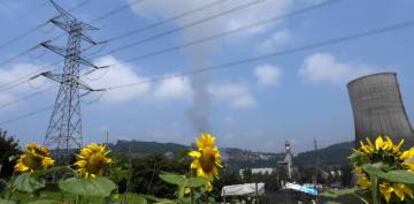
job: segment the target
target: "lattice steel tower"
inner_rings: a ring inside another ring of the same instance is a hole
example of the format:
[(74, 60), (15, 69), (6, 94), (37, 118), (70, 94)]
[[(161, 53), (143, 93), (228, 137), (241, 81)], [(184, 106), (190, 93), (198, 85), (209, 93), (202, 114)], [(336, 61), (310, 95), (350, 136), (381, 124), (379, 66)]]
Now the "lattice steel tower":
[(41, 43), (42, 46), (64, 57), (63, 73), (56, 74), (49, 71), (40, 74), (61, 84), (57, 95), (44, 142), (44, 144), (55, 151), (59, 158), (66, 158), (72, 151), (80, 148), (83, 142), (82, 133), (81, 104), (81, 96), (94, 90), (81, 81), (80, 76), (80, 65), (82, 64), (96, 69), (101, 68), (94, 65), (81, 56), (81, 45), (83, 40), (93, 45), (98, 44), (83, 32), (91, 30), (97, 30), (97, 28), (79, 21), (74, 17), (58, 5), (52, 0), (50, 1), (59, 14), (49, 21), (69, 34), (66, 48), (61, 48), (50, 44), (51, 40)]

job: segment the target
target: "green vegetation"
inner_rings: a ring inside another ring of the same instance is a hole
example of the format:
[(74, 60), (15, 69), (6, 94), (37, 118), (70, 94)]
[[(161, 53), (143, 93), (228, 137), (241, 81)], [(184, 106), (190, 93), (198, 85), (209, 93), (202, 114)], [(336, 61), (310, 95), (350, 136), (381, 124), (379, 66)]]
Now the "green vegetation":
[(119, 140), (114, 144), (109, 144), (108, 146), (112, 151), (124, 154), (130, 154), (134, 156), (142, 156), (152, 154), (160, 154), (173, 153), (177, 157), (180, 153), (185, 151), (189, 149), (191, 147), (187, 146), (173, 143), (165, 143), (151, 142), (137, 141), (133, 140), (131, 141)]
[[(351, 164), (347, 158), (352, 152), (352, 148), (353, 150), (355, 142), (346, 142), (342, 143), (336, 144), (318, 150), (318, 161), (320, 165), (332, 165), (343, 166)], [(295, 158), (294, 156), (294, 161), (295, 165), (304, 166), (314, 165), (315, 164), (316, 152), (314, 151), (309, 151), (307, 152), (299, 153)]]
[(0, 159), (0, 165), (2, 166), (0, 170), (0, 178), (8, 178), (12, 175), (13, 171), (13, 167), (15, 163), (16, 157), (16, 156), (20, 154), (20, 151), (18, 147), (18, 141), (16, 141), (11, 137), (7, 136), (7, 131), (4, 131), (0, 129), (0, 154), (1, 152)]

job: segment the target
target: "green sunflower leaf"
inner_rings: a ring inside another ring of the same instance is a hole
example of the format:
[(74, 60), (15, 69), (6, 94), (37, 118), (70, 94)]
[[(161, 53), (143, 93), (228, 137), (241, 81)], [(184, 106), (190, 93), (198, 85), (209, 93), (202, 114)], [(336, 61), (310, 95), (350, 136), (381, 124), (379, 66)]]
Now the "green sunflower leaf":
[(391, 182), (395, 182), (407, 184), (414, 185), (414, 173), (406, 171), (407, 170), (394, 170), (382, 174), (381, 177), (382, 178)]
[(92, 178), (88, 179), (70, 178), (59, 182), (58, 186), (62, 191), (77, 195), (79, 195), (89, 197), (106, 197), (110, 195), (112, 191), (116, 189), (116, 184), (110, 180), (104, 177), (97, 177), (93, 179)]
[(367, 164), (362, 166), (363, 170), (371, 176), (373, 175), (378, 177), (382, 178), (381, 176), (385, 173), (382, 169), (380, 165), (371, 164)]
[(154, 196), (150, 195), (146, 195), (144, 196), (147, 202), (147, 203), (152, 204), (176, 204), (176, 202), (172, 200), (162, 198), (158, 198)]
[(13, 184), (17, 190), (25, 192), (32, 193), (45, 187), (45, 180), (42, 178), (37, 177), (32, 175), (28, 173), (25, 173), (20, 175), (14, 180), (14, 184)]
[(186, 187), (195, 188), (197, 188), (207, 184), (208, 180), (206, 178), (200, 177), (192, 177), (194, 178), (189, 178), (187, 182), (186, 183)]
[(363, 166), (364, 171), (368, 173), (370, 176), (373, 175), (377, 176), (381, 179), (391, 182), (403, 183), (405, 184), (414, 185), (414, 173), (406, 171), (407, 170), (392, 170), (387, 172), (383, 171), (381, 167), (377, 165), (377, 166), (369, 164)]
[(39, 200), (37, 201), (36, 201), (28, 203), (29, 204), (58, 204), (61, 202), (50, 200)]
[(0, 204), (17, 204), (17, 202), (9, 200), (5, 200), (0, 198)]
[(173, 184), (180, 186), (183, 186), (186, 182), (186, 177), (183, 175), (174, 174), (168, 173), (164, 173), (159, 175), (159, 177), (164, 181), (168, 183)]

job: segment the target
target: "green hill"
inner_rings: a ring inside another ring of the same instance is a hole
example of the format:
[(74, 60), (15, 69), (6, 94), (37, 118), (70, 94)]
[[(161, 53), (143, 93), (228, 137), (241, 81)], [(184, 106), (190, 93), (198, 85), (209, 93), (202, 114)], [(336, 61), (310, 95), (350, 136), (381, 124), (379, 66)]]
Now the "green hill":
[(137, 141), (133, 140), (131, 141), (119, 140), (114, 144), (110, 144), (109, 146), (111, 150), (115, 152), (119, 152), (124, 154), (141, 155), (146, 155), (156, 153), (163, 154), (172, 153), (173, 155), (177, 155), (189, 149), (191, 147), (183, 145), (172, 143), (165, 143), (151, 142)]
[[(277, 167), (277, 162), (283, 159), (284, 155), (280, 153), (270, 153), (249, 151), (236, 148), (222, 148), (221, 152), (223, 159), (227, 164), (227, 167), (233, 169), (246, 168)], [(119, 140), (114, 144), (110, 144), (109, 147), (115, 152), (137, 156), (142, 156), (155, 153), (164, 154), (177, 158), (179, 154), (189, 149), (190, 146), (172, 143), (160, 143), (156, 142), (132, 141)], [(343, 165), (348, 163), (347, 157), (349, 156), (354, 146), (354, 142), (346, 142), (342, 143), (336, 144), (321, 149), (318, 151), (319, 163), (321, 165)], [(294, 165), (301, 166), (315, 165), (316, 151), (309, 151), (301, 153), (294, 157)]]
[[(345, 165), (349, 163), (347, 159), (347, 157), (351, 154), (352, 150), (354, 147), (354, 142), (345, 142), (343, 143), (335, 144), (319, 150), (318, 152), (319, 164), (322, 165)], [(313, 165), (315, 164), (316, 152), (314, 151), (310, 151), (306, 152), (300, 153), (295, 157), (294, 158), (294, 164), (302, 166)]]

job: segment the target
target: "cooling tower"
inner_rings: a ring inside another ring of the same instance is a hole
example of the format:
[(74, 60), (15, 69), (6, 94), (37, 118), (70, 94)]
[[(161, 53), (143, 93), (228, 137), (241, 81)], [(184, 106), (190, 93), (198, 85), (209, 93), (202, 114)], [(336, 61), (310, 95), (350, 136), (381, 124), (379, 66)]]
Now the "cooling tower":
[(380, 135), (388, 135), (396, 142), (403, 138), (406, 140), (404, 147), (405, 147), (414, 145), (414, 132), (408, 118), (402, 99), (397, 78), (396, 73), (378, 73), (358, 78), (347, 84), (354, 116), (355, 132), (355, 137), (356, 145), (358, 145), (359, 141), (367, 137), (373, 139)]

